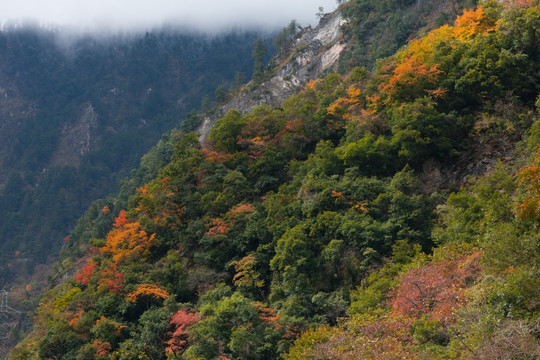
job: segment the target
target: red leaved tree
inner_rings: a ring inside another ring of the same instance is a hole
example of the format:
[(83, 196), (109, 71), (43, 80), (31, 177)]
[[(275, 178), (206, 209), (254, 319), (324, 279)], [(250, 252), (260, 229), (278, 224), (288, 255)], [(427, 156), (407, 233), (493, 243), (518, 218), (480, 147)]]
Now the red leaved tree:
[(172, 353), (179, 358), (183, 352), (187, 349), (189, 342), (189, 332), (188, 327), (197, 323), (201, 320), (200, 314), (195, 313), (191, 313), (184, 310), (178, 310), (172, 317), (170, 321), (171, 325), (175, 326), (174, 332), (169, 332), (168, 334), (171, 338), (165, 343), (169, 346), (166, 347), (166, 353)]
[(480, 259), (481, 251), (477, 250), (461, 253), (457, 250), (446, 249), (447, 254), (441, 259), (435, 259), (428, 263), (416, 268), (412, 268), (401, 277), (399, 285), (390, 293), (391, 299), (391, 313), (417, 319), (427, 315), (443, 324), (451, 323), (454, 309), (463, 305), (466, 300), (465, 293), (467, 288), (472, 285), (481, 273)]
[(91, 260), (90, 261), (86, 266), (82, 268), (80, 273), (75, 276), (77, 282), (82, 285), (86, 285), (89, 283), (92, 276), (95, 273), (96, 269), (95, 263)]

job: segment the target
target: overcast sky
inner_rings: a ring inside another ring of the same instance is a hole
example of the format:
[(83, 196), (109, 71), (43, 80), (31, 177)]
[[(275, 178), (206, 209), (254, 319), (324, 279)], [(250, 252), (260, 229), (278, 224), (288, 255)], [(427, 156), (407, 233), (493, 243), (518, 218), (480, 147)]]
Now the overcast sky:
[(43, 25), (51, 25), (72, 28), (120, 30), (146, 30), (167, 23), (190, 28), (218, 30), (238, 25), (268, 28), (285, 26), (291, 19), (295, 19), (302, 25), (316, 25), (317, 21), (315, 15), (318, 11), (319, 6), (323, 6), (326, 13), (334, 10), (337, 5), (336, 0), (85, 0), (0, 0), (0, 23), (14, 25), (22, 21), (33, 21)]

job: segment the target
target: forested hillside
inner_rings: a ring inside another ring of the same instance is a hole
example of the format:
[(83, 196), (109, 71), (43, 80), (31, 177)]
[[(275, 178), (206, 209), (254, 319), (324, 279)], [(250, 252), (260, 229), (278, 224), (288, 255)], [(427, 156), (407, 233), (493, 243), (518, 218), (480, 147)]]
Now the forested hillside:
[(410, 41), (391, 56), (379, 59), (373, 69), (360, 66), (374, 48), (361, 41), (363, 23), (378, 15), (380, 24), (394, 24), (388, 9), (401, 9), (415, 2), (354, 0), (343, 5), (349, 20), (344, 36), (352, 43), (351, 51), (343, 56), (342, 74), (332, 73), (312, 81), (278, 107), (260, 106), (248, 113), (231, 110), (218, 120), (202, 144), (196, 133), (173, 130), (141, 160), (141, 166), (123, 186), (119, 195), (96, 201), (78, 223), (63, 251), (62, 262), (56, 265), (58, 285), (44, 295), (35, 314), (35, 329), (13, 350), (12, 359), (519, 359), (540, 358), (540, 234), (540, 61), (540, 6), (537, 0), (484, 1), (462, 11), (455, 21), (445, 21), (449, 13), (440, 16), (440, 26)]
[(19, 279), (44, 270), (39, 264), (52, 263), (76, 221), (93, 201), (117, 190), (119, 181), (128, 176), (143, 154), (158, 141), (163, 133), (179, 126), (190, 110), (200, 109), (203, 96), (210, 96), (203, 106), (209, 107), (217, 86), (231, 87), (240, 72), (250, 79), (253, 61), (251, 54), (257, 34), (253, 32), (233, 32), (216, 36), (201, 34), (184, 34), (166, 30), (114, 38), (62, 38), (66, 34), (38, 29), (3, 29), (0, 37), (0, 219), (0, 288), (12, 285)]

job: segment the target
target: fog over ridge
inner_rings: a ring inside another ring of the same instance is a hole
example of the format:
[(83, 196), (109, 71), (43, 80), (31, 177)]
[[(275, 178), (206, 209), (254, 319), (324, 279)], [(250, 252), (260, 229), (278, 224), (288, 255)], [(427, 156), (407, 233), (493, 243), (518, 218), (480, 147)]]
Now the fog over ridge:
[(316, 14), (320, 5), (328, 12), (334, 10), (337, 5), (336, 0), (205, 0), (89, 0), (1, 0), (0, 23), (3, 28), (20, 27), (29, 24), (45, 28), (67, 30), (73, 33), (97, 33), (138, 32), (150, 30), (165, 25), (183, 29), (213, 33), (237, 27), (264, 29), (269, 30), (286, 25), (291, 19), (295, 19), (303, 26), (317, 23)]

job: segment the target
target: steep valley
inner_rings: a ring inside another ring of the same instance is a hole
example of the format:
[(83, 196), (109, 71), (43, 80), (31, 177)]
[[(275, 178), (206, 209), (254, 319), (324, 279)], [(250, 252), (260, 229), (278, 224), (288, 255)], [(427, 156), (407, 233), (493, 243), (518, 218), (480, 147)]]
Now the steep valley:
[[(131, 43), (93, 43), (56, 52), (54, 47), (39, 48), (42, 40), (10, 53), (39, 54), (0, 68), (0, 104), (12, 153), (4, 159), (4, 184), (0, 194), (0, 215), (13, 225), (0, 253), (6, 264), (2, 274), (17, 307), (32, 312), (0, 327), (13, 329), (4, 344), (14, 345), (12, 360), (251, 359), (465, 360), (488, 359), (537, 360), (540, 356), (540, 235), (540, 42), (540, 3), (536, 0), (348, 0), (330, 14), (319, 13), (319, 25), (300, 29), (294, 21), (274, 38), (275, 54), (269, 61), (254, 33), (196, 41), (183, 38), (181, 47), (171, 36), (148, 34)], [(40, 226), (24, 225), (27, 218), (45, 219), (52, 224), (50, 235), (40, 236)], [(243, 71), (254, 77), (243, 85), (234, 63), (250, 58)], [(200, 46), (215, 54), (237, 53), (204, 62), (197, 52)], [(83, 62), (96, 71), (78, 74), (76, 64)], [(200, 71), (188, 76), (184, 68), (190, 63)], [(87, 209), (80, 217), (68, 204)], [(43, 132), (46, 123), (55, 125), (52, 135)], [(200, 96), (214, 91), (215, 101)], [(39, 87), (57, 81), (59, 87)], [(93, 78), (96, 88), (84, 85)]]

